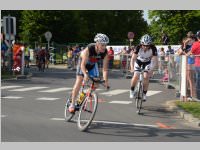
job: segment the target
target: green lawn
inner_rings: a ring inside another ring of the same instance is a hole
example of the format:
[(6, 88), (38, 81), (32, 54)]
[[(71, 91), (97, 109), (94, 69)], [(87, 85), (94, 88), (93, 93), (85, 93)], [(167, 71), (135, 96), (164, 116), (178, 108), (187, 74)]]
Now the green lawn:
[(178, 101), (176, 102), (177, 106), (181, 108), (187, 112), (191, 113), (194, 117), (196, 117), (200, 119), (200, 102), (184, 102)]

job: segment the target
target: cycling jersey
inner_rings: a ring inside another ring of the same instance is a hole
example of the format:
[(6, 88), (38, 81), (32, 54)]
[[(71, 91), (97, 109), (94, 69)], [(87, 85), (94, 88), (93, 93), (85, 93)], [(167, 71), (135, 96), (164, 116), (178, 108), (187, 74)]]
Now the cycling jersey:
[(142, 49), (142, 45), (138, 45), (134, 51), (134, 53), (138, 55), (137, 59), (141, 61), (142, 62), (147, 62), (151, 61), (152, 56), (157, 56), (157, 49), (154, 45), (150, 45), (150, 49), (145, 51)]
[[(107, 54), (107, 50), (106, 48), (104, 53), (101, 53), (97, 54), (95, 48), (95, 44), (93, 43), (91, 44), (90, 44), (87, 46), (89, 51), (89, 58), (86, 64), (86, 69), (87, 69), (90, 76), (94, 77), (98, 77), (99, 75), (98, 66), (97, 62), (104, 59), (104, 58)], [(81, 65), (82, 58), (80, 57), (78, 62), (77, 69), (77, 75), (82, 75), (83, 77), (83, 72), (82, 72), (80, 67)]]
[(142, 45), (138, 45), (134, 51), (134, 53), (138, 55), (134, 65), (134, 71), (137, 72), (142, 66), (142, 70), (143, 68), (145, 72), (146, 72), (150, 71), (151, 65), (151, 59), (153, 56), (157, 56), (157, 49), (154, 45), (150, 45), (150, 46), (149, 50), (144, 51), (144, 49), (142, 49)]

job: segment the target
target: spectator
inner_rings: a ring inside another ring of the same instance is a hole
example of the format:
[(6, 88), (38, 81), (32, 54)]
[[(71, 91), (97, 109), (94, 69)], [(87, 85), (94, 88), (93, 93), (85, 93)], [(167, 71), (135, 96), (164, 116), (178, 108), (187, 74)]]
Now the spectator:
[(1, 39), (1, 63), (3, 70), (5, 69), (6, 65), (5, 66), (6, 57), (6, 53), (8, 49), (8, 47), (4, 41), (5, 40)]
[(48, 49), (46, 52), (46, 67), (47, 69), (50, 62), (50, 53)]
[(197, 41), (193, 43), (191, 50), (191, 54), (195, 55), (199, 55), (197, 56), (195, 56), (195, 63), (194, 63), (196, 74), (195, 72), (196, 76), (195, 80), (196, 84), (196, 91), (197, 97), (200, 101), (200, 30), (196, 33)]
[(122, 47), (124, 48), (117, 54), (120, 54), (121, 61), (122, 63), (123, 73), (127, 72), (126, 71), (127, 59), (127, 57), (128, 55), (126, 54), (128, 54), (127, 51), (126, 47)]
[(194, 42), (195, 42), (193, 36), (193, 34), (190, 30), (187, 34), (187, 37), (183, 39), (183, 43), (182, 44), (181, 49), (179, 49), (179, 54), (186, 55), (187, 57), (186, 75), (187, 84), (189, 84), (189, 86), (187, 86), (189, 89), (190, 93), (187, 95), (189, 95), (187, 99), (188, 100), (192, 100), (192, 98), (194, 95), (194, 71), (193, 66), (194, 62), (194, 58), (193, 56), (189, 56), (191, 53), (191, 48)]
[(108, 51), (109, 65), (109, 69), (112, 69), (113, 67), (114, 55), (114, 51), (112, 47), (110, 47), (110, 49)]
[(158, 69), (159, 73), (159, 74), (163, 74), (164, 67), (165, 63), (165, 52), (163, 47), (161, 47), (159, 55), (159, 71)]
[(25, 67), (28, 68), (29, 68), (30, 56), (30, 49), (28, 45), (26, 43), (25, 45), (24, 53), (25, 63)]
[(73, 53), (73, 49), (70, 47), (67, 53), (68, 67), (69, 68), (73, 67), (72, 66), (72, 59)]
[(167, 34), (165, 33), (164, 32), (161, 38), (161, 41), (163, 45), (168, 45), (169, 43), (169, 38)]
[(173, 55), (174, 53), (174, 48), (173, 50), (169, 44), (167, 51), (166, 50), (166, 55)]

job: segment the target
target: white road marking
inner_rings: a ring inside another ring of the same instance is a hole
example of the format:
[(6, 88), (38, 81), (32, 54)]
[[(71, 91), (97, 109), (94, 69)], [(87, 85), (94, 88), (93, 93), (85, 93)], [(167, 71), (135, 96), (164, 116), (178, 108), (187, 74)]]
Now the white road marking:
[(13, 88), (24, 87), (22, 86), (2, 86), (1, 89), (8, 89)]
[(1, 118), (3, 118), (7, 117), (7, 115), (1, 115)]
[(60, 121), (64, 121), (66, 119), (62, 118), (51, 118), (50, 120)]
[(115, 104), (129, 104), (133, 102), (131, 101), (112, 101), (108, 103)]
[(3, 99), (20, 99), (24, 97), (11, 96), (6, 96), (4, 97), (0, 97)]
[(130, 90), (122, 89), (115, 89), (117, 90), (112, 90), (107, 92), (99, 93), (100, 94), (108, 96), (111, 96), (121, 94), (129, 91)]
[(52, 101), (60, 99), (61, 98), (52, 98), (46, 97), (42, 97), (40, 98), (35, 99), (37, 100), (50, 101)]
[(40, 92), (54, 93), (56, 92), (65, 91), (72, 90), (72, 88), (69, 88), (65, 87), (63, 88), (58, 88), (49, 90), (39, 91)]
[(151, 96), (159, 93), (163, 91), (153, 91), (149, 90), (148, 92), (147, 90), (147, 96)]
[[(131, 123), (121, 122), (107, 121), (102, 121), (104, 120), (99, 121), (93, 120), (92, 123), (97, 123), (108, 124), (123, 125), (133, 126), (140, 127), (146, 127), (159, 128), (158, 125), (144, 124)], [(62, 118), (52, 118), (50, 120), (59, 121), (63, 121), (66, 119)], [(77, 120), (72, 119), (72, 121), (78, 122), (77, 121)]]
[(47, 88), (49, 87), (30, 87), (28, 88), (23, 88), (19, 89), (9, 90), (10, 91), (28, 91), (42, 89)]

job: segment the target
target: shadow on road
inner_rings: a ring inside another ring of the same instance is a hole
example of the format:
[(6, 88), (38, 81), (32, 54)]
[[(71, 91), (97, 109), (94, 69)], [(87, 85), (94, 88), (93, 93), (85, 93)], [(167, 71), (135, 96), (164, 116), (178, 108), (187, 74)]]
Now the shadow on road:
[[(126, 125), (107, 123), (93, 123), (90, 129), (88, 129), (87, 133), (91, 134), (100, 135), (106, 135), (118, 137), (124, 137), (125, 140), (123, 141), (140, 141), (159, 142), (167, 142), (165, 141), (172, 142), (195, 142), (199, 142), (200, 134), (200, 130), (196, 130), (192, 129), (193, 130), (177, 129), (164, 129), (153, 127), (138, 125), (140, 126), (134, 125)], [(111, 142), (109, 141), (104, 141), (107, 142)], [(121, 138), (120, 138), (121, 140), (123, 139)], [(128, 136), (128, 140), (127, 138)]]

